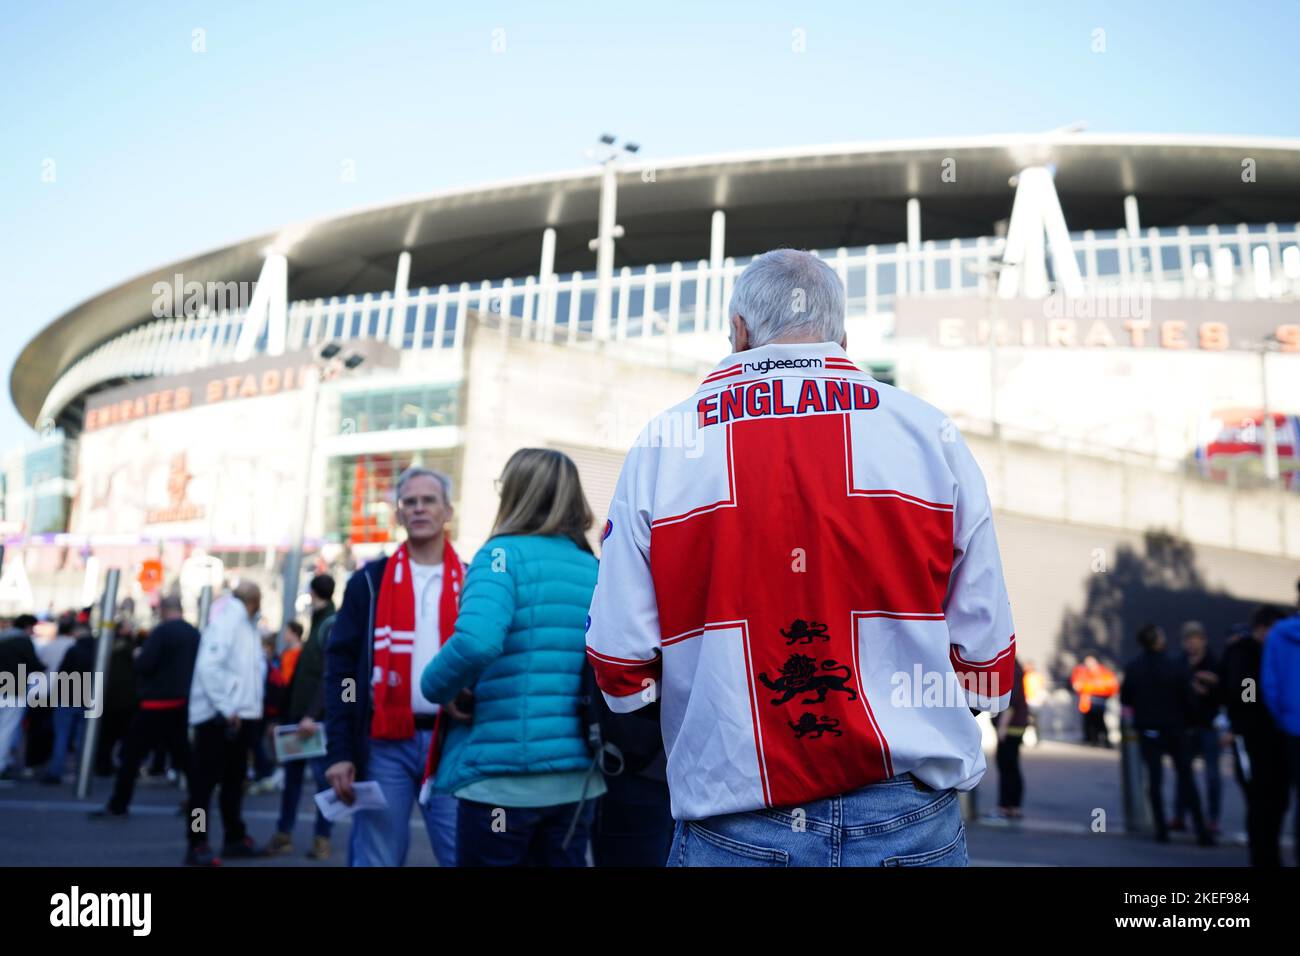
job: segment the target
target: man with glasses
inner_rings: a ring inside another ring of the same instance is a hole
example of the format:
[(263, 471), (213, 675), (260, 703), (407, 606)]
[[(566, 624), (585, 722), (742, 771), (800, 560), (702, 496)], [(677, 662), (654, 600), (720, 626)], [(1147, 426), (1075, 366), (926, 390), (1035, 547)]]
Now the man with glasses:
[[(412, 466), (399, 475), (396, 488), (397, 518), (407, 537), (393, 555), (370, 562), (351, 576), (325, 648), (324, 690), (327, 744), (327, 778), (340, 799), (350, 805), (355, 799), (353, 784), (360, 779), (378, 782), (387, 806), (359, 811), (353, 817), (349, 856), (350, 866), (402, 866), (409, 847), (411, 810), (418, 798), (431, 846), (440, 866), (455, 866), (456, 799), (427, 793), (442, 731), (440, 707), (425, 699), (419, 689), (420, 675), (453, 632), (464, 570), (444, 531), (452, 516), (449, 479), (438, 472)], [(446, 712), (454, 718), (464, 715), (449, 705)]]

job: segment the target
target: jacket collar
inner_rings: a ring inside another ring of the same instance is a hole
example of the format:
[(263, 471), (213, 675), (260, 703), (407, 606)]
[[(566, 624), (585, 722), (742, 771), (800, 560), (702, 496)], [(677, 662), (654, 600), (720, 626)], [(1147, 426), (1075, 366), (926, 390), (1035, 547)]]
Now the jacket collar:
[[(701, 389), (733, 381), (742, 381), (783, 368), (789, 369), (796, 374), (800, 371), (849, 373), (870, 376), (851, 361), (842, 347), (834, 342), (817, 343), (771, 344), (730, 354), (715, 366), (700, 385)], [(792, 363), (788, 366), (777, 363)]]

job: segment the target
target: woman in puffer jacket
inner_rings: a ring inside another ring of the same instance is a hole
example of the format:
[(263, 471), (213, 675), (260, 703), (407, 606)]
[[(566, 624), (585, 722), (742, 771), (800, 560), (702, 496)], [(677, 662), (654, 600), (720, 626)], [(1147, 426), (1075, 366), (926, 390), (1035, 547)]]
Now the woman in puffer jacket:
[(493, 531), (468, 568), (454, 633), (423, 671), (420, 687), (427, 699), (448, 706), (449, 716), (468, 718), (453, 723), (442, 750), (433, 789), (458, 797), (457, 841), (459, 866), (584, 866), (591, 807), (578, 805), (604, 793), (602, 775), (587, 773), (592, 763), (579, 714), (581, 680), (585, 659), (585, 621), (597, 577), (597, 561), (585, 536), (593, 521), (573, 460), (551, 449), (520, 449), (509, 460), (497, 484), (501, 499)]

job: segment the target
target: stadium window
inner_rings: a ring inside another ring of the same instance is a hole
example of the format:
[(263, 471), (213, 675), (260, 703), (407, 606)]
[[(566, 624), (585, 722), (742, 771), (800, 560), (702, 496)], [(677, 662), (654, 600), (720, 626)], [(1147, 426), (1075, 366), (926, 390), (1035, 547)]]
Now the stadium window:
[(401, 421), (402, 392), (394, 390), (384, 393), (383, 421), (377, 425), (377, 430), (391, 430), (403, 427)]
[(339, 431), (356, 433), (417, 428), (456, 424), (458, 385), (432, 384), (405, 388), (377, 390), (343, 395), (340, 401)]
[(403, 348), (408, 349), (412, 348), (414, 345), (419, 308), (418, 304), (409, 304), (406, 309), (406, 313), (403, 338)]
[(1104, 249), (1097, 249), (1097, 265), (1098, 275), (1109, 276), (1120, 274), (1119, 253), (1117, 249)]
[(893, 296), (897, 291), (898, 265), (893, 262), (881, 262), (878, 267), (878, 283), (877, 292), (880, 297)]
[(442, 342), (438, 344), (443, 348), (451, 347), (454, 343), (455, 339), (455, 331), (460, 319), (459, 312), (459, 305), (449, 307), (447, 311), (446, 324)]

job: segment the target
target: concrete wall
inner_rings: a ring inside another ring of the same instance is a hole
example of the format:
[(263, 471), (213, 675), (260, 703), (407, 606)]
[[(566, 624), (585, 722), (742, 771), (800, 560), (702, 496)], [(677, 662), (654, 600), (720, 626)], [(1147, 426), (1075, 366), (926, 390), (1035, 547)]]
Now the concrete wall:
[[(996, 356), (997, 417), (1004, 425), (1114, 447), (1128, 447), (1175, 461), (1194, 449), (1215, 411), (1234, 408), (1259, 409), (1262, 400), (1260, 358), (1255, 352), (1151, 349), (1068, 349), (1001, 347)], [(897, 382), (958, 419), (989, 420), (990, 353), (986, 347), (946, 349), (897, 340), (880, 349), (897, 361)], [(1273, 411), (1300, 414), (1300, 353), (1270, 354), (1267, 359), (1267, 383)], [(850, 354), (859, 357), (850, 339)]]
[(466, 350), (463, 466), (460, 481), (456, 539), (465, 560), (489, 535), (498, 503), (493, 484), (510, 455), (520, 447), (559, 447), (578, 459), (594, 517), (593, 536), (602, 527), (613, 483), (610, 477), (644, 425), (667, 406), (690, 394), (699, 382), (693, 372), (655, 367), (621, 355), (618, 349), (585, 343), (559, 347), (499, 335), (495, 330), (472, 323)]
[[(1294, 604), (1300, 565), (1291, 560), (1209, 546), (1188, 546), (1188, 555), (1203, 585), (1186, 587), (1186, 576), (1171, 569), (1157, 556), (1150, 556), (1142, 532), (1079, 524), (1065, 524), (998, 511), (995, 520), (1016, 627), (1019, 654), (1045, 668), (1056, 659), (1063, 633), (1079, 627), (1070, 615), (1094, 618), (1100, 631), (1094, 649), (1120, 663), (1132, 650), (1133, 632), (1148, 619), (1162, 624), (1173, 640), (1178, 625), (1187, 618), (1206, 619), (1216, 644), (1222, 640), (1222, 620), (1244, 620), (1245, 606), (1260, 602)], [(1115, 583), (1124, 594), (1114, 601), (1096, 596), (1098, 578), (1121, 577)], [(1125, 548), (1130, 552), (1129, 567), (1139, 558), (1146, 574), (1139, 582), (1121, 557)]]
[(964, 435), (984, 472), (995, 508), (1064, 524), (1098, 525), (1135, 530), (1161, 527), (1197, 544), (1300, 559), (1300, 494), (1264, 488), (1234, 489), (1223, 483), (1154, 467), (1149, 459), (1118, 454), (1108, 457), (1090, 456), (1022, 441), (998, 440), (968, 431)]

